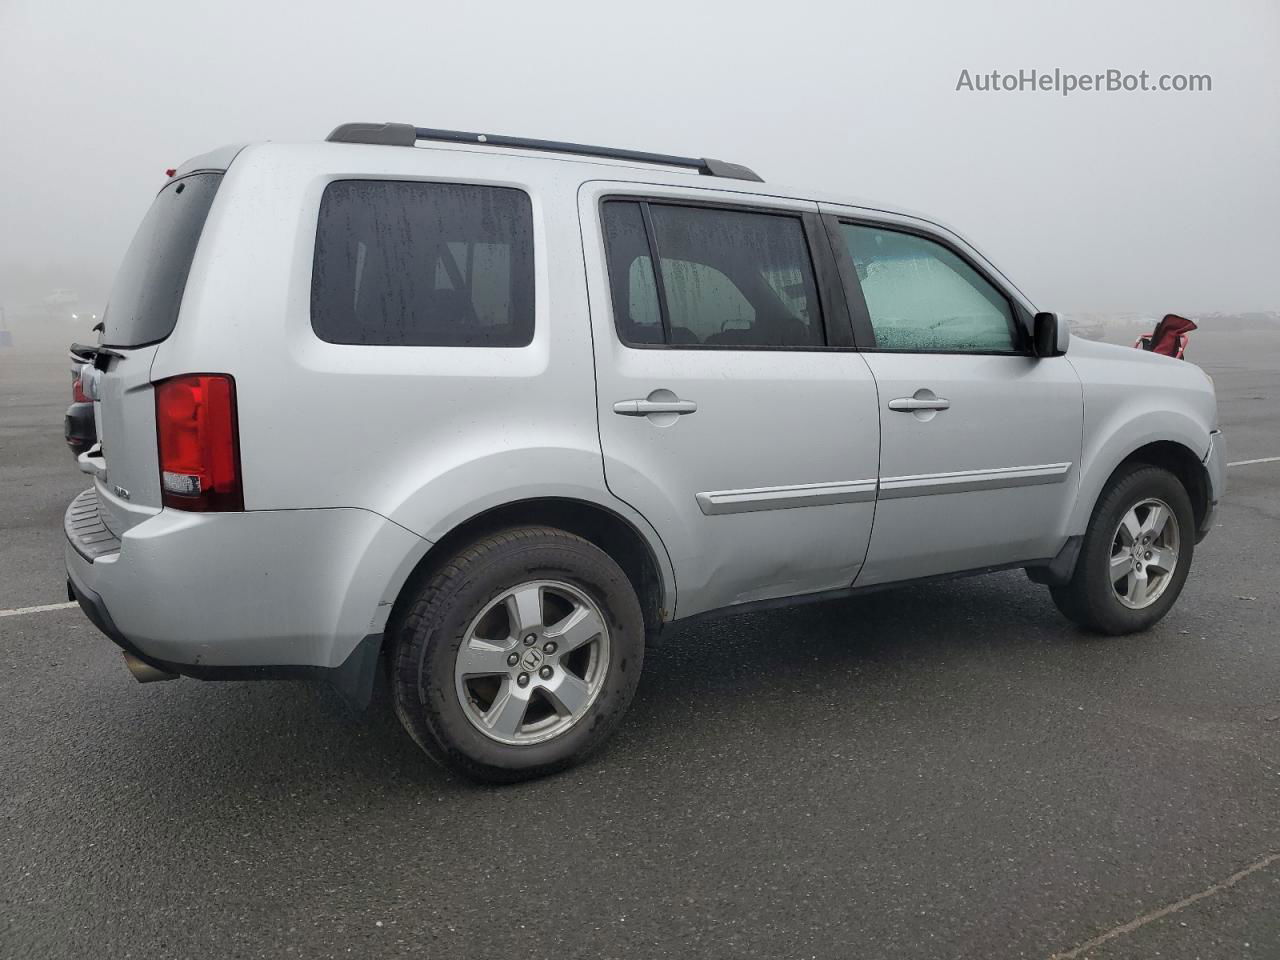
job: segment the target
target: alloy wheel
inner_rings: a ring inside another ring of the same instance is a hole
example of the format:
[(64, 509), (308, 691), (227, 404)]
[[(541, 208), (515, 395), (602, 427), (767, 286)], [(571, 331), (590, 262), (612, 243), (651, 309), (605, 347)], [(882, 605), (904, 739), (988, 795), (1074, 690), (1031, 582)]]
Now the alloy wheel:
[(603, 688), (608, 669), (610, 649), (608, 629), (599, 607), (583, 590), (562, 581), (540, 580), (521, 583), (493, 598), (467, 628), (455, 662), (455, 690), (468, 720), (487, 737), (504, 744), (523, 745), (547, 741), (564, 733), (585, 715)]
[(1123, 605), (1132, 609), (1143, 609), (1156, 602), (1169, 586), (1177, 567), (1180, 541), (1180, 530), (1176, 515), (1166, 502), (1156, 498), (1147, 498), (1137, 503), (1124, 514), (1113, 536), (1110, 557), (1110, 582), (1116, 597)]

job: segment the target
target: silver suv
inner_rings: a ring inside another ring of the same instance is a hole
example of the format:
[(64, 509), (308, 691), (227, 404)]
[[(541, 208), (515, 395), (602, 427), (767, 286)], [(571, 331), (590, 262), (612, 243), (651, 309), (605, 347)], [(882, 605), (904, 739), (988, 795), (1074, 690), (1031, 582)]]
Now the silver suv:
[(95, 482), (66, 511), (68, 588), (141, 679), (326, 677), (358, 705), (384, 676), (403, 726), (432, 758), (479, 779), (514, 780), (563, 768), (599, 746), (616, 726), (636, 689), (647, 644), (674, 620), (779, 603), (827, 599), (895, 583), (1023, 566), (1070, 620), (1108, 634), (1149, 628), (1175, 603), (1223, 488), (1223, 452), (1212, 381), (1190, 362), (1075, 339), (957, 233), (919, 216), (763, 183), (747, 168), (717, 161), (382, 124), (346, 124), (321, 143), (268, 143), (225, 148), (189, 161), (158, 192), (117, 277), (100, 345), (74, 347), (101, 441), (78, 459)]

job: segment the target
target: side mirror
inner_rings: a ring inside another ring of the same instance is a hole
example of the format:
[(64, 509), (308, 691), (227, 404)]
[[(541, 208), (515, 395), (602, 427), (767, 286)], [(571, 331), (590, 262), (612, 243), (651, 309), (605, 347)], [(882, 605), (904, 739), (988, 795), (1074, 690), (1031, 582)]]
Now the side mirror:
[(1049, 312), (1036, 313), (1033, 319), (1033, 353), (1039, 358), (1060, 356), (1066, 353), (1069, 336), (1069, 329), (1066, 324), (1060, 322), (1057, 314)]

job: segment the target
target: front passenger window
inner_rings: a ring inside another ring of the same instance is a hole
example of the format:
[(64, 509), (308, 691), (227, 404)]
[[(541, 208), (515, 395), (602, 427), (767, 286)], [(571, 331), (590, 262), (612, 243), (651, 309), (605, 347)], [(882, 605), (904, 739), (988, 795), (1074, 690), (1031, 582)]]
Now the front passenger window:
[(945, 246), (922, 237), (875, 227), (841, 224), (841, 232), (853, 260), (868, 309), (878, 349), (920, 352), (1018, 353), (1013, 314), (1008, 300), (972, 267)]

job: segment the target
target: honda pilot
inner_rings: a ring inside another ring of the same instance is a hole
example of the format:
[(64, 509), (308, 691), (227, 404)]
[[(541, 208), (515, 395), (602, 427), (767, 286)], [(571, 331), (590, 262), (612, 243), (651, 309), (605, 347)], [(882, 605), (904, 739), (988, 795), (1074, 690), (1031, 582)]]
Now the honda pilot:
[(141, 680), (324, 677), (356, 705), (384, 682), (406, 732), (436, 761), (477, 779), (508, 782), (565, 768), (601, 745), (618, 725), (638, 686), (647, 646), (675, 621), (965, 574), (1023, 567), (1069, 620), (1105, 635), (1147, 630), (1176, 602), (1223, 491), (1224, 453), (1211, 380), (1191, 362), (1072, 338), (1064, 322), (1038, 309), (985, 255), (955, 232), (917, 214), (764, 182), (747, 167), (715, 160), (387, 124), (345, 124), (323, 142), (236, 144), (187, 161), (160, 188), (118, 271), (99, 344), (76, 347), (80, 385), (95, 407), (97, 443), (77, 458), (93, 484), (70, 504), (65, 518), (68, 589)]

